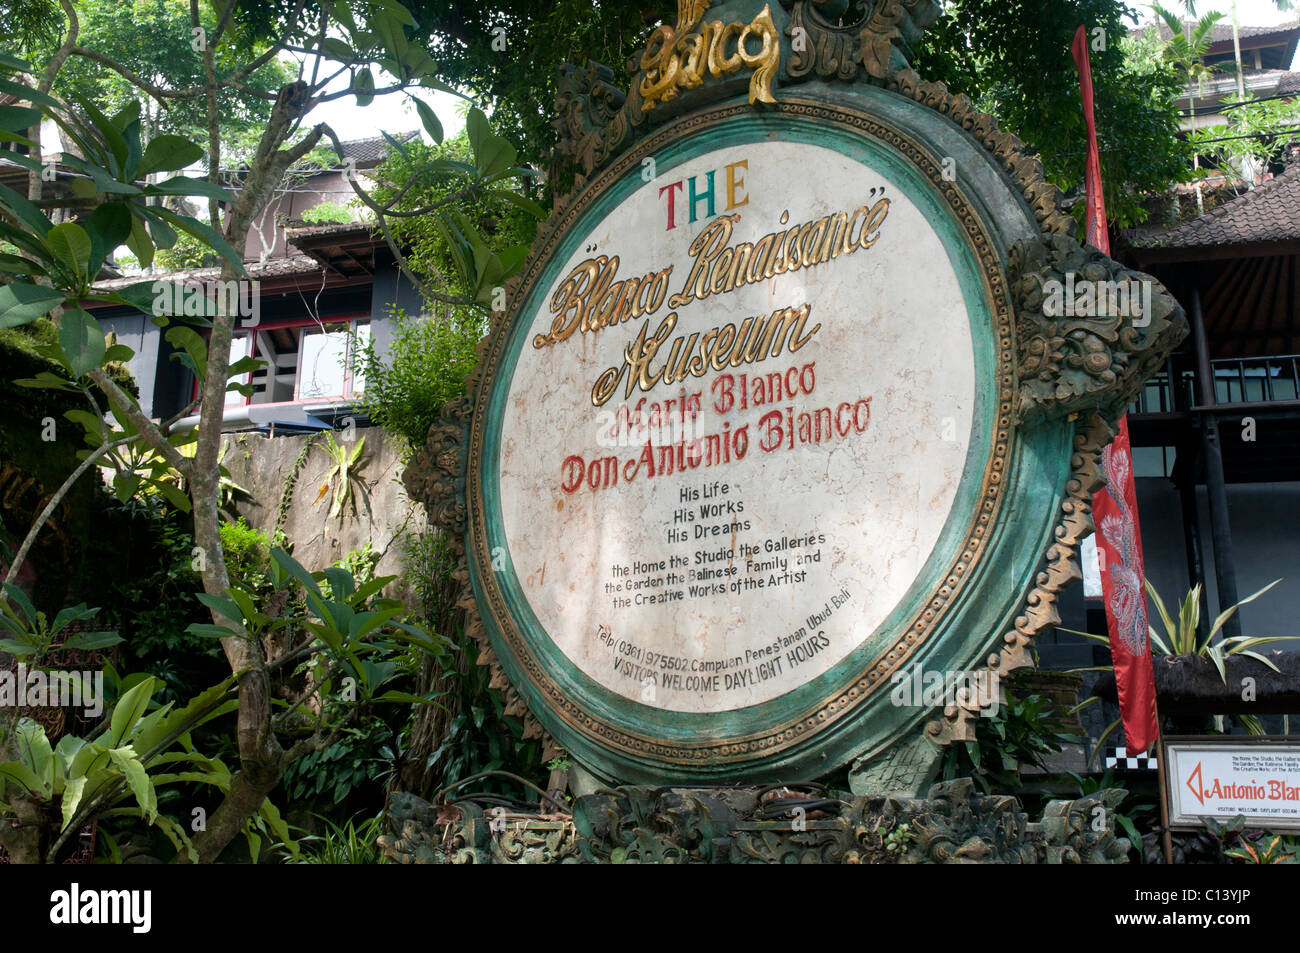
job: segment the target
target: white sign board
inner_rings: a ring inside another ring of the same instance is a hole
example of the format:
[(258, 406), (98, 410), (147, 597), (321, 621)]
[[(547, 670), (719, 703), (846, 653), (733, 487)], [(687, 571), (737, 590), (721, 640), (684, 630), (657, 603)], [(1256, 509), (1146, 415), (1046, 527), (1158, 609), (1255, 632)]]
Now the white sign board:
[(1165, 747), (1170, 826), (1201, 826), (1206, 817), (1220, 822), (1244, 815), (1248, 826), (1269, 829), (1300, 829), (1300, 745), (1263, 744), (1168, 743)]
[(622, 697), (677, 712), (723, 712), (767, 702), (823, 674), (863, 643), (905, 598), (950, 518), (967, 461), (977, 385), (971, 321), (954, 266), (928, 217), (886, 176), (829, 148), (773, 141), (718, 148), (650, 181), (609, 211), (561, 268), (534, 316), (509, 389), (498, 468), (506, 545), (530, 609), (560, 652), (589, 677)]

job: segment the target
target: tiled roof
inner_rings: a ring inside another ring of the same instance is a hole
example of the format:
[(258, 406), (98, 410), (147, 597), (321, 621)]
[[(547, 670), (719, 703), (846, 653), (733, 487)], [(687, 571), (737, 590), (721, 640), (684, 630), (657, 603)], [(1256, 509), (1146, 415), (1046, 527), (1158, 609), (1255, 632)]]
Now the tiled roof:
[[(1300, 26), (1300, 20), (1269, 26), (1238, 26), (1238, 38), (1244, 40), (1276, 34), (1280, 36), (1296, 31)], [(1216, 24), (1211, 31), (1211, 42), (1215, 44), (1223, 42), (1233, 42), (1232, 23), (1225, 19)], [(1161, 39), (1168, 39), (1173, 35), (1162, 18), (1156, 24)], [(1183, 23), (1190, 29), (1194, 29), (1196, 22), (1184, 19)]]
[(1295, 167), (1264, 184), (1229, 201), (1207, 213), (1176, 228), (1161, 232), (1134, 230), (1129, 233), (1130, 240), (1138, 248), (1195, 248), (1213, 246), (1250, 245), (1300, 240), (1300, 167)]
[[(158, 281), (168, 281), (174, 283), (199, 282), (220, 277), (222, 268), (218, 266), (145, 276), (139, 275), (98, 282), (93, 286), (95, 290), (112, 291), (143, 282)], [(314, 259), (307, 256), (294, 256), (285, 258), (275, 258), (262, 262), (245, 262), (245, 268), (251, 280), (297, 274), (307, 274), (320, 271), (321, 265)]]
[(375, 230), (375, 223), (364, 221), (360, 222), (332, 223), (286, 228), (286, 237), (291, 244), (300, 239), (309, 239), (353, 234), (362, 235), (368, 235)]
[[(378, 163), (386, 157), (392, 146), (383, 136), (372, 137), (341, 142), (344, 158), (352, 158), (358, 165)], [(399, 142), (408, 142), (419, 139), (419, 132), (414, 129), (389, 135)]]

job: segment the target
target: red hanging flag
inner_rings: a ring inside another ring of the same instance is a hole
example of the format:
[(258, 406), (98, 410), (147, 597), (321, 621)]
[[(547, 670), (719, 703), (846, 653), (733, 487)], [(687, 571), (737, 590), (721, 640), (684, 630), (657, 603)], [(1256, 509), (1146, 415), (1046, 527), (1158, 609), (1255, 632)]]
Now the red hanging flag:
[[(1146, 605), (1145, 581), (1127, 417), (1120, 417), (1118, 437), (1104, 450), (1102, 461), (1105, 486), (1094, 495), (1093, 510), (1097, 549), (1119, 703), (1126, 739), (1127, 754), (1136, 755), (1149, 750), (1158, 738), (1158, 719)], [(1072, 51), (1079, 73), (1088, 140), (1085, 183), (1087, 195), (1087, 243), (1109, 255), (1108, 228), (1101, 177), (1086, 29), (1081, 24), (1074, 37)]]
[(1110, 644), (1128, 755), (1134, 756), (1150, 749), (1157, 739), (1158, 727), (1152, 657), (1149, 642), (1144, 570), (1127, 420), (1122, 416), (1117, 437), (1103, 452), (1102, 464), (1105, 487), (1094, 494), (1093, 515)]
[(1109, 256), (1108, 226), (1102, 185), (1098, 143), (1094, 115), (1094, 99), (1087, 40), (1087, 30), (1082, 24), (1076, 31), (1072, 45), (1072, 53), (1080, 75), (1081, 92), (1088, 140), (1085, 174), (1087, 227), (1086, 242)]

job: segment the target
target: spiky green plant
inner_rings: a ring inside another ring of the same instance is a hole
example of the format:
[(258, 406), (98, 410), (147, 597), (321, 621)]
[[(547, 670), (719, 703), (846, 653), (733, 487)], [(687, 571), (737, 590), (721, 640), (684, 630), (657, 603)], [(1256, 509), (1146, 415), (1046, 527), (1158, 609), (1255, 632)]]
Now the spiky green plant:
[[(1204, 639), (1199, 636), (1201, 584), (1194, 585), (1180, 604), (1177, 619), (1170, 616), (1161, 597), (1148, 578), (1146, 588), (1165, 629), (1165, 638), (1160, 635), (1153, 626), (1147, 625), (1152, 655), (1175, 656), (1198, 656), (1210, 659), (1227, 685), (1225, 661), (1228, 656), (1237, 655), (1256, 659), (1274, 671), (1279, 671), (1275, 663), (1253, 650), (1261, 645), (1293, 640), (1300, 637), (1253, 637), (1241, 636), (1223, 637), (1216, 641), (1224, 625), (1240, 607), (1253, 601), (1283, 581), (1278, 579), (1219, 613)], [(1077, 635), (1110, 647), (1108, 636), (1059, 627), (1061, 631)], [(1109, 724), (1097, 741), (1093, 756), (1100, 752), (1106, 740), (1121, 724), (1122, 719), (1118, 718)], [(1238, 716), (1244, 727), (1252, 734), (1263, 734), (1262, 726), (1254, 716)], [(1077, 712), (1102, 700), (1094, 695), (1071, 710)], [(1095, 671), (1113, 671), (1113, 666), (1094, 666), (1072, 670), (1076, 672)]]
[(377, 837), (381, 833), (383, 816), (380, 815), (358, 823), (354, 817), (341, 825), (323, 817), (328, 828), (325, 834), (302, 839), (313, 842), (313, 847), (302, 854), (301, 864), (381, 864), (389, 862), (378, 846)]
[(356, 516), (356, 497), (354, 486), (358, 480), (357, 474), (365, 443), (365, 437), (361, 435), (351, 447), (346, 443), (340, 445), (334, 438), (332, 432), (325, 432), (326, 450), (334, 464), (327, 475), (327, 481), (321, 492), (322, 497), (329, 486), (333, 486), (333, 497), (329, 516), (341, 519), (346, 509)]

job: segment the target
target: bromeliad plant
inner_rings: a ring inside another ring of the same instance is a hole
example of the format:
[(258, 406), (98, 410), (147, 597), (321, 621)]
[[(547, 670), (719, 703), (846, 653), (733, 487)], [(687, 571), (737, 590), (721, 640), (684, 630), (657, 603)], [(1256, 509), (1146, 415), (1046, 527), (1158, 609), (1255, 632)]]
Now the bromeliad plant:
[[(1179, 605), (1177, 618), (1171, 617), (1154, 586), (1148, 578), (1145, 587), (1165, 629), (1164, 638), (1149, 624), (1148, 633), (1153, 655), (1203, 657), (1212, 662), (1226, 685), (1226, 659), (1231, 656), (1241, 656), (1255, 659), (1276, 672), (1278, 668), (1274, 662), (1254, 650), (1263, 645), (1294, 640), (1298, 637), (1253, 637), (1243, 636), (1221, 637), (1216, 641), (1224, 625), (1241, 607), (1253, 601), (1280, 583), (1281, 579), (1276, 580), (1220, 613), (1215, 619), (1204, 638), (1199, 635), (1201, 584), (1194, 586)], [(1107, 738), (1117, 730), (1123, 719), (1117, 718), (1108, 725), (1097, 742), (1093, 757), (1100, 752)], [(1062, 631), (1081, 636), (1110, 648), (1109, 637), (1060, 627)], [(1262, 733), (1258, 720), (1250, 716), (1238, 716), (1251, 733)], [(1102, 700), (1094, 695), (1072, 709), (1077, 712)], [(1113, 671), (1113, 666), (1095, 666), (1073, 670), (1078, 672), (1091, 671)]]
[(1203, 640), (1199, 636), (1201, 584), (1192, 587), (1180, 607), (1177, 621), (1171, 618), (1162, 600), (1152, 584), (1147, 580), (1147, 591), (1159, 614), (1166, 631), (1167, 641), (1149, 626), (1149, 634), (1153, 650), (1160, 654), (1174, 656), (1198, 656), (1210, 659), (1226, 684), (1225, 660), (1228, 656), (1239, 655), (1256, 659), (1277, 672), (1277, 666), (1265, 656), (1254, 651), (1258, 646), (1292, 640), (1297, 637), (1259, 637), (1233, 636), (1214, 641), (1224, 625), (1241, 606), (1250, 603), (1283, 581), (1277, 579), (1219, 614)]
[(326, 450), (333, 464), (327, 475), (325, 484), (321, 487), (315, 502), (319, 502), (333, 487), (333, 495), (329, 516), (341, 519), (347, 509), (356, 516), (356, 498), (360, 481), (357, 473), (364, 449), (365, 437), (361, 435), (353, 444), (336, 442), (332, 433), (327, 431), (325, 435), (327, 445)]

